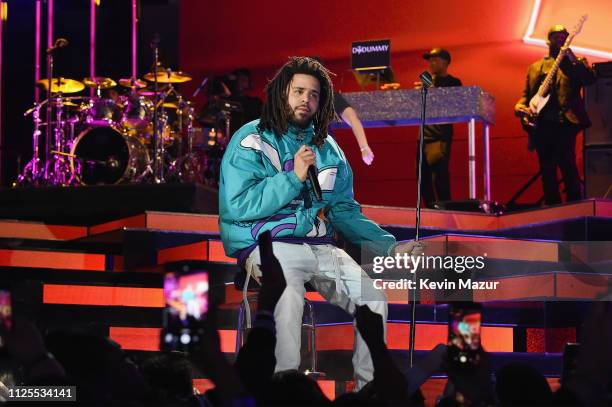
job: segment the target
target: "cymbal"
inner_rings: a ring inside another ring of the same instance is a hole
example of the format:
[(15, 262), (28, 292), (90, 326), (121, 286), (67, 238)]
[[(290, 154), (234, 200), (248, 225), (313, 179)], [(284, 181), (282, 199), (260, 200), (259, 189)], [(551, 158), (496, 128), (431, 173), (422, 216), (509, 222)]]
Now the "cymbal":
[(178, 108), (178, 104), (175, 102), (165, 102), (161, 105), (165, 108), (176, 109)]
[(52, 103), (53, 106), (59, 106), (61, 101), (61, 106), (69, 108), (76, 108), (81, 107), (81, 103), (75, 103), (70, 100), (66, 98), (61, 98), (61, 100), (59, 100), (53, 99), (51, 103)]
[[(76, 80), (64, 78), (51, 78), (51, 93), (59, 93), (57, 92), (66, 93), (76, 93), (81, 91), (86, 87), (83, 83)], [(47, 79), (42, 79), (37, 81), (37, 84), (43, 86), (47, 91), (49, 88)]]
[[(187, 82), (192, 80), (191, 75), (181, 71), (164, 70), (160, 68), (157, 73), (157, 82), (162, 83), (182, 83)], [(155, 80), (155, 73), (147, 73), (144, 77), (147, 81), (154, 82)]]
[(127, 78), (123, 78), (119, 80), (119, 84), (124, 87), (129, 88), (134, 88), (139, 89), (143, 88), (147, 86), (147, 84), (145, 81), (138, 79)]
[(108, 89), (116, 86), (117, 84), (113, 79), (106, 77), (88, 77), (83, 79), (83, 83), (88, 87), (93, 88)]

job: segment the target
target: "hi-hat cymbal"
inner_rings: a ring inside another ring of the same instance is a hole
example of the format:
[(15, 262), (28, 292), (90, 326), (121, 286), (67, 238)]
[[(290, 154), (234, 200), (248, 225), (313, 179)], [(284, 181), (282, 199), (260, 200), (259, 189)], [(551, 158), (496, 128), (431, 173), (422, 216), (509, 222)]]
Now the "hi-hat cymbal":
[[(66, 94), (72, 93), (76, 93), (81, 91), (86, 87), (83, 83), (76, 80), (64, 78), (51, 78), (51, 93), (56, 93), (60, 92)], [(49, 90), (48, 81), (47, 79), (42, 79), (37, 81), (37, 84), (43, 86), (47, 91)]]
[(147, 86), (146, 82), (139, 79), (125, 78), (119, 80), (119, 84), (124, 87), (129, 88), (134, 88), (139, 89), (143, 88)]
[(59, 99), (53, 99), (51, 103), (52, 103), (53, 106), (61, 106), (69, 108), (76, 108), (81, 107), (81, 103), (74, 103), (73, 101), (69, 100), (66, 98), (63, 98)]
[(88, 87), (93, 88), (108, 89), (116, 86), (117, 84), (113, 79), (106, 77), (88, 77), (83, 79), (83, 83)]
[[(157, 73), (157, 82), (162, 83), (183, 83), (192, 80), (191, 75), (181, 71), (177, 71), (165, 70), (160, 68)], [(147, 81), (154, 82), (155, 80), (155, 73), (147, 73), (144, 77)]]

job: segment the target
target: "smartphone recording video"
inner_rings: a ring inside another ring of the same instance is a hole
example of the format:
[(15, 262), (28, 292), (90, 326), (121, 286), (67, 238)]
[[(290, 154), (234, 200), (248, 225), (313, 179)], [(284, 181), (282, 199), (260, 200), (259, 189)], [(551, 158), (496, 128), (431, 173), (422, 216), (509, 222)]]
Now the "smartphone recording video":
[(480, 304), (472, 303), (452, 303), (449, 307), (448, 354), (451, 362), (459, 366), (467, 367), (477, 365), (480, 360), (481, 338), (481, 329), (482, 309)]
[(188, 274), (169, 273), (165, 275), (163, 292), (166, 304), (163, 316), (163, 327), (161, 335), (161, 350), (168, 350), (189, 351), (200, 345), (202, 334), (201, 322), (206, 316), (209, 304), (209, 281), (207, 272), (197, 272)]

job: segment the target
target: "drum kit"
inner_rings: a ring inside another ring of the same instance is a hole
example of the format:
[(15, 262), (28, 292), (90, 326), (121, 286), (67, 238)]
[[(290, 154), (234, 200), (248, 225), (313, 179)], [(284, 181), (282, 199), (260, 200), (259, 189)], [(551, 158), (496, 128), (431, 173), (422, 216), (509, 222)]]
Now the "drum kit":
[[(133, 78), (114, 80), (107, 77), (88, 77), (81, 81), (59, 77), (41, 80), (36, 83), (47, 91), (47, 99), (36, 104), (23, 114), (33, 118), (33, 157), (20, 174), (15, 186), (38, 185), (68, 186), (73, 185), (103, 185), (146, 182), (203, 182), (202, 157), (194, 149), (195, 134), (193, 105), (180, 94), (175, 86), (192, 80), (191, 76), (183, 72), (165, 69), (158, 65), (155, 71), (144, 75), (144, 80)], [(90, 96), (78, 96), (84, 89), (90, 89)]]

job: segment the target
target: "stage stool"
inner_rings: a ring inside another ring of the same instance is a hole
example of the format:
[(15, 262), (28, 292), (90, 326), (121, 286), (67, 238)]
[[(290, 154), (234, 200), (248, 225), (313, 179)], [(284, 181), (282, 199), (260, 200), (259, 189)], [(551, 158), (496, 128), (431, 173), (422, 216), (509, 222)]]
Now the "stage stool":
[[(240, 349), (245, 342), (252, 323), (250, 308), (250, 304), (257, 301), (258, 293), (260, 289), (260, 285), (252, 278), (247, 278), (247, 274), (243, 266), (241, 267), (240, 272), (235, 275), (234, 282), (235, 288), (245, 293), (243, 300), (240, 303), (237, 328), (235, 353), (237, 355)], [(304, 309), (302, 327), (302, 332), (307, 332), (307, 347), (310, 357), (310, 365), (306, 373), (316, 378), (325, 376), (325, 374), (317, 371), (316, 344), (316, 323), (313, 305), (307, 298), (304, 298)], [(312, 292), (316, 291), (309, 283), (305, 283), (306, 292)], [(248, 280), (248, 291), (253, 291), (256, 293), (251, 295), (246, 295), (245, 284)]]

